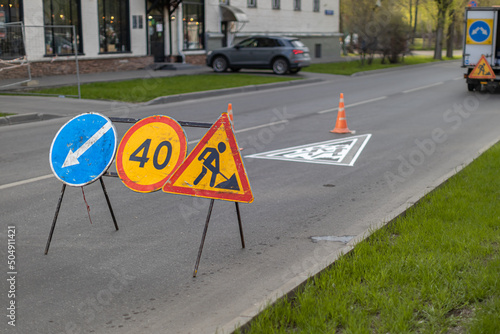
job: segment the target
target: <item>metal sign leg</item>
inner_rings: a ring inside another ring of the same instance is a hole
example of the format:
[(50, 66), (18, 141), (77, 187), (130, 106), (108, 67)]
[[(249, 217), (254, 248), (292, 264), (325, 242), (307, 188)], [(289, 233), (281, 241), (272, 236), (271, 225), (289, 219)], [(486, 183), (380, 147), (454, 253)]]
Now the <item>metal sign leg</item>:
[(109, 197), (106, 190), (102, 177), (100, 177), (100, 182), (106, 199), (108, 206), (110, 210), (111, 214), (116, 230), (119, 230), (115, 216), (110, 202)]
[(196, 277), (200, 260), (205, 239), (207, 232), (208, 226), (210, 219), (215, 199), (212, 199), (210, 203), (208, 214), (206, 219), (206, 223), (204, 229), (201, 242), (195, 267), (193, 274), (193, 277)]
[(50, 245), (54, 231), (56, 223), (60, 209), (65, 190), (66, 186), (66, 185), (64, 182), (63, 184), (60, 197), (57, 205), (55, 214), (51, 228), (47, 242), (44, 255), (47, 255)]
[(240, 235), (242, 246), (242, 248), (245, 248), (245, 244), (243, 232), (241, 218), (239, 207), (239, 203), (237, 202), (235, 202), (236, 209), (238, 220)]

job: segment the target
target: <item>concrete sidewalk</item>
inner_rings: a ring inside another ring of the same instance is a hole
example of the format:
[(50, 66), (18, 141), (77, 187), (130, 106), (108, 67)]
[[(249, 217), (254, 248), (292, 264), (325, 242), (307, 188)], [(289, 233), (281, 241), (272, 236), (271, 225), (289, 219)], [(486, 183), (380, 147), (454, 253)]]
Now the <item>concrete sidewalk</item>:
[(129, 71), (118, 71), (80, 74), (77, 78), (77, 74), (67, 75), (46, 76), (40, 77), (33, 77), (30, 82), (19, 85), (10, 86), (3, 88), (1, 86), (13, 83), (13, 80), (0, 80), (0, 91), (5, 90), (10, 90), (26, 88), (41, 88), (73, 85), (77, 85), (79, 79), (81, 84), (97, 82), (124, 81), (124, 80), (141, 79), (156, 78), (183, 75), (190, 75), (203, 74), (213, 72), (212, 69), (206, 66), (199, 66), (184, 64), (179, 64), (179, 66), (175, 66), (170, 70), (156, 70), (149, 68), (141, 70)]

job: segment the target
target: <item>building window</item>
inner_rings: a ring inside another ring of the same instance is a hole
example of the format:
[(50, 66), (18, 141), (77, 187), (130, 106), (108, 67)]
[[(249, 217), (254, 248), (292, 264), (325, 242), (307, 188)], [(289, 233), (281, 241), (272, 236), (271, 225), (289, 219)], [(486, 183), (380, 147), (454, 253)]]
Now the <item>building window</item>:
[(183, 50), (202, 50), (205, 48), (204, 25), (204, 0), (188, 0), (183, 2), (183, 27), (184, 37)]
[(112, 0), (99, 0), (98, 3), (99, 27), (99, 35), (100, 53), (111, 53), (130, 52), (130, 33), (129, 10), (128, 1)]
[(18, 22), (23, 21), (23, 15), (22, 4), (23, 4), (22, 0), (0, 0), (0, 24), (5, 23)]
[(320, 10), (320, 0), (314, 0), (313, 3), (313, 12), (319, 12)]
[(320, 44), (315, 44), (315, 58), (321, 58), (322, 56), (322, 45)]
[(80, 0), (43, 0), (44, 14), (44, 25), (50, 26), (45, 28), (45, 50), (47, 55), (63, 55), (74, 54), (73, 42), (75, 39), (72, 28), (54, 27), (58, 25), (75, 26), (76, 35), (76, 43), (78, 52), (83, 53), (81, 30), (81, 7)]
[[(22, 14), (23, 16), (22, 4), (22, 0), (0, 0), (0, 66), (1, 64), (1, 60), (6, 59), (13, 59), (20, 58), (26, 55), (25, 47), (23, 41), (23, 37), (22, 26), (18, 23), (23, 21)], [(12, 25), (4, 25), (9, 23), (15, 23)], [(0, 69), (1, 74), (2, 69)]]
[(257, 0), (247, 0), (247, 6), (250, 7), (255, 7), (253, 8), (257, 7)]
[(294, 10), (296, 11), (300, 11), (301, 9), (301, 0), (294, 0), (293, 2), (294, 6)]
[(272, 9), (280, 9), (280, 0), (272, 0)]

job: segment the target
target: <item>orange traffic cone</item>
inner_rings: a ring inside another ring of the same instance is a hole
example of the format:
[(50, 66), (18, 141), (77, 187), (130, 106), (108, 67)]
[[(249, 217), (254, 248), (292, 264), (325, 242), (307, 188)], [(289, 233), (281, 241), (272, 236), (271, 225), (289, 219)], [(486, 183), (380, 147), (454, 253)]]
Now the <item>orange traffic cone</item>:
[[(230, 102), (228, 105), (228, 109), (227, 111), (230, 121), (232, 127), (233, 133), (235, 132), (234, 125), (234, 121), (233, 114), (232, 105)], [(244, 149), (243, 148), (239, 148), (240, 151)]]
[(229, 117), (233, 130), (234, 133), (234, 122), (233, 115), (232, 104), (230, 103), (228, 104), (228, 108), (227, 112), (229, 116)]
[(345, 115), (344, 100), (343, 93), (340, 94), (340, 99), (337, 118), (335, 128), (329, 132), (336, 133), (340, 133), (342, 134), (347, 133), (351, 133), (354, 131), (349, 130), (347, 126), (346, 116)]

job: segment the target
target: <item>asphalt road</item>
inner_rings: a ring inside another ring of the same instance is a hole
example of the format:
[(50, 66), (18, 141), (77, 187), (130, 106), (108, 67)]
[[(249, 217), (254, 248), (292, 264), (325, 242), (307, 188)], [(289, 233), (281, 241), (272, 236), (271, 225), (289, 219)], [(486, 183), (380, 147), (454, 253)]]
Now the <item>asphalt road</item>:
[[(49, 254), (43, 254), (62, 184), (52, 176), (48, 156), (52, 139), (68, 117), (32, 123), (0, 127), (0, 202), (1, 216), (0, 245), (1, 269), (7, 279), (7, 226), (16, 226), (16, 327), (9, 326), (4, 315), (0, 328), (3, 333), (198, 333), (229, 332), (237, 322), (245, 322), (267, 301), (277, 297), (329, 263), (372, 229), (397, 215), (500, 138), (498, 130), (500, 95), (468, 93), (458, 62), (446, 62), (354, 77), (322, 76), (324, 81), (307, 85), (213, 97), (162, 105), (115, 105), (108, 103), (69, 103), (67, 116), (94, 109), (112, 117), (143, 117), (162, 113), (180, 121), (212, 122), (233, 103), (236, 134), (243, 156), (361, 135), (371, 135), (351, 166), (252, 158), (245, 158), (245, 165), (255, 198), (253, 203), (240, 205), (247, 249), (241, 249), (235, 208), (231, 202), (216, 201), (197, 278), (191, 278), (210, 200), (162, 193), (135, 194), (115, 178), (104, 178), (120, 229), (116, 232), (98, 181), (84, 188), (85, 198), (90, 207), (91, 225), (80, 188), (67, 188)], [(348, 126), (356, 135), (330, 134), (335, 124), (340, 93), (344, 93)], [(0, 286), (0, 308), (7, 315), (9, 284), (5, 278)], [(191, 149), (207, 130), (185, 128)], [(350, 244), (339, 241), (313, 241), (312, 237), (346, 237)], [(116, 124), (120, 139), (130, 125)]]

